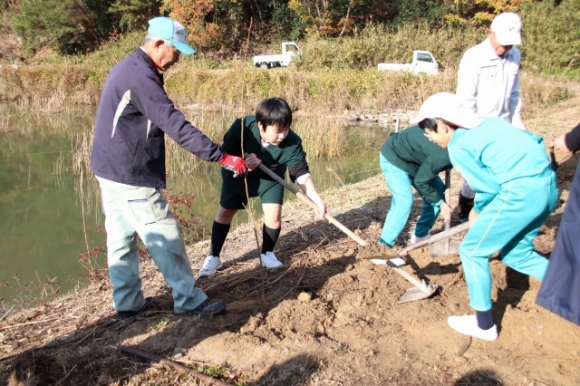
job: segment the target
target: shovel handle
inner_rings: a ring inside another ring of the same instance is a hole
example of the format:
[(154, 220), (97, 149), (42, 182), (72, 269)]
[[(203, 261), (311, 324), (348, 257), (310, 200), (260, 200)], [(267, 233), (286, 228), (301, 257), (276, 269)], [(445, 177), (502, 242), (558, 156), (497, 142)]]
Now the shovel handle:
[(458, 233), (468, 230), (470, 227), (470, 223), (469, 221), (462, 224), (453, 227), (448, 230), (438, 233), (430, 237), (429, 239), (420, 241), (409, 245), (403, 249), (399, 251), (397, 255), (400, 257), (404, 257), (408, 255), (409, 252), (416, 249), (421, 248), (436, 242), (443, 240), (452, 236)]
[[(307, 196), (299, 190), (280, 177), (275, 173), (264, 165), (260, 164), (258, 168), (269, 176), (274, 180), (296, 195), (298, 198), (315, 209), (318, 209), (317, 205)], [(329, 214), (325, 214), (324, 218), (342, 231), (354, 240), (361, 246), (366, 246), (366, 241), (361, 238)]]
[(563, 155), (563, 157), (558, 161), (555, 156), (555, 151), (554, 146), (549, 146), (548, 149), (550, 157), (552, 167), (554, 171), (557, 171), (558, 167), (560, 166), (569, 160), (574, 154), (574, 152), (569, 152)]
[[(451, 196), (451, 176), (450, 169), (446, 169), (445, 172), (445, 201), (450, 208)], [(451, 220), (451, 213), (449, 213), (449, 217), (444, 221), (444, 230), (448, 230), (450, 228)], [(445, 244), (445, 252), (448, 253), (450, 248), (450, 244), (451, 244), (449, 239), (448, 238)]]
[(427, 240), (429, 242), (426, 244), (431, 244), (435, 242), (443, 240), (452, 236), (458, 233), (465, 231), (469, 229), (471, 225), (469, 221), (466, 222), (462, 224), (458, 225), (457, 225), (445, 231), (441, 232), (438, 233), (432, 236)]
[[(445, 201), (450, 207), (451, 197), (451, 180), (450, 169), (446, 169), (445, 172)], [(444, 229), (447, 230), (450, 228), (450, 219), (446, 219), (444, 226)]]

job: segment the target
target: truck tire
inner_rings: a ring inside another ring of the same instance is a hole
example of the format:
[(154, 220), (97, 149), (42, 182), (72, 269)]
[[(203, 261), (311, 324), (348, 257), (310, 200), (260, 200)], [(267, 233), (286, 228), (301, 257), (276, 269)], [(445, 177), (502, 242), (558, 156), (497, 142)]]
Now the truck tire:
[(269, 67), (268, 63), (264, 62), (260, 63), (259, 67), (262, 69), (268, 69)]

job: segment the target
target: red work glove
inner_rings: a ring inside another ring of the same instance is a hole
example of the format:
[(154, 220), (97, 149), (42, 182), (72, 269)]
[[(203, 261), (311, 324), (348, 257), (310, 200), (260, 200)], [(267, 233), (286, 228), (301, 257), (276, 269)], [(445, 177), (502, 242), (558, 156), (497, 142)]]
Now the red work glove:
[(224, 168), (234, 173), (234, 175), (242, 175), (246, 174), (247, 170), (247, 165), (242, 157), (234, 156), (224, 153), (223, 158), (219, 162), (222, 166)]

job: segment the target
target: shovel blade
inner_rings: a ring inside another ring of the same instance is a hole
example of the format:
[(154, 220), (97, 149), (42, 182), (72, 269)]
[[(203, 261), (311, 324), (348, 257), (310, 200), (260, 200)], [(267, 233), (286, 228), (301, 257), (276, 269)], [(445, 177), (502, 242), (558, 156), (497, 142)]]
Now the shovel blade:
[(433, 257), (443, 256), (450, 255), (455, 255), (459, 254), (459, 247), (461, 242), (457, 240), (445, 239), (440, 241), (434, 242), (429, 245), (430, 255)]
[(399, 304), (404, 303), (425, 299), (431, 297), (437, 290), (437, 286), (432, 284), (427, 286), (426, 284), (424, 288), (414, 287), (408, 289), (398, 301)]

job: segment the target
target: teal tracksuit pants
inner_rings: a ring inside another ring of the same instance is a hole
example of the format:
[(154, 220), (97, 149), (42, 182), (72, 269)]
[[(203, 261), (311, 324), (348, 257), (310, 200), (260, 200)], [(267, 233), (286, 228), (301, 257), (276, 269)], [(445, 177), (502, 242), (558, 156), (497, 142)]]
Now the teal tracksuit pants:
[[(386, 180), (387, 186), (392, 195), (391, 206), (387, 214), (379, 242), (392, 248), (396, 240), (404, 228), (411, 212), (414, 201), (414, 195), (412, 189), (413, 178), (406, 172), (390, 163), (381, 153), (380, 156), (380, 165)], [(421, 215), (416, 225), (414, 234), (419, 237), (427, 236), (429, 231), (433, 226), (440, 211), (439, 205), (432, 204), (428, 202), (423, 197), (423, 207)], [(445, 188), (444, 184), (440, 178), (437, 176), (433, 182), (433, 186), (443, 197)]]
[(503, 263), (520, 272), (542, 281), (549, 261), (534, 250), (533, 240), (537, 235), (541, 226), (555, 207), (558, 193), (554, 172), (548, 171), (545, 177), (523, 178), (515, 179), (502, 184), (498, 193), (482, 210), (461, 244), (460, 253), (469, 293), (470, 306), (477, 311), (492, 310), (491, 293), (491, 285), (492, 281), (489, 263), (489, 257), (500, 250)]

